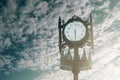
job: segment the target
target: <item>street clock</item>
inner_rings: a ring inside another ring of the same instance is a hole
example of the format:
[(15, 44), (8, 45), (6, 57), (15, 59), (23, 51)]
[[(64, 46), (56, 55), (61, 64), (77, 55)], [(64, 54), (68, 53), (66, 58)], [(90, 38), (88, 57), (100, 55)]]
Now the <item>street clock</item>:
[[(60, 16), (58, 21), (59, 37), (59, 48), (61, 57), (60, 60), (60, 68), (63, 70), (73, 71), (72, 72), (74, 76), (73, 77), (74, 80), (78, 80), (78, 75), (80, 71), (88, 70), (91, 69), (92, 65), (91, 67), (91, 53), (92, 53), (94, 48), (93, 35), (92, 18), (91, 14), (90, 13), (90, 18), (87, 20), (86, 21), (77, 16), (74, 16), (68, 20), (68, 21), (64, 23), (64, 22), (61, 18)], [(86, 51), (87, 47), (89, 47), (88, 52)], [(88, 57), (87, 55), (88, 53)], [(91, 27), (88, 27), (89, 26)], [(80, 51), (81, 50), (83, 51)]]
[(85, 40), (86, 41), (88, 37), (88, 30), (86, 22), (84, 21), (80, 18), (76, 16), (74, 16), (66, 22), (63, 26), (63, 38), (66, 43), (70, 46), (75, 46), (73, 45), (77, 46), (75, 45), (80, 45), (84, 44)]

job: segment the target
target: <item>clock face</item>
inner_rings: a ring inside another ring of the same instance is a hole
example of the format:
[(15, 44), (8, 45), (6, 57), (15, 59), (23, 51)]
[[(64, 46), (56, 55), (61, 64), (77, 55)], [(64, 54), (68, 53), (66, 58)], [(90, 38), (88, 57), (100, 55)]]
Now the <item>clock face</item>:
[(81, 22), (77, 21), (74, 21), (66, 25), (64, 30), (64, 34), (68, 40), (73, 41), (79, 41), (85, 37), (86, 33), (86, 29), (85, 25)]

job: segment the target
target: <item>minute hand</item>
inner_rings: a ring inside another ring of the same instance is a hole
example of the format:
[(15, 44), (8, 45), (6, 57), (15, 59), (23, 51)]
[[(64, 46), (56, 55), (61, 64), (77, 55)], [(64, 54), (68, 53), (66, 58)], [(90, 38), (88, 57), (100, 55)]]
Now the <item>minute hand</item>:
[(76, 28), (74, 31), (75, 37), (75, 41), (76, 39)]

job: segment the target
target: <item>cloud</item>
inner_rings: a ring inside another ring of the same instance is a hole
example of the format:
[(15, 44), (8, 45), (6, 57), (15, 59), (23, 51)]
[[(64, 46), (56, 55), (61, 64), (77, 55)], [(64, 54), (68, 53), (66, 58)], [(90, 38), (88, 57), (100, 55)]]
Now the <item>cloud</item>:
[[(55, 0), (46, 1), (32, 0), (28, 0), (26, 1), (24, 6), (19, 6), (19, 5), (15, 0), (11, 0), (7, 2), (7, 5), (0, 14), (0, 48), (1, 46), (0, 53), (0, 68), (1, 72), (3, 71), (7, 74), (12, 72), (21, 71), (25, 69), (29, 69), (35, 71), (42, 71), (40, 76), (36, 79), (35, 80), (41, 79), (42, 80), (47, 80), (48, 78), (51, 80), (62, 79), (60, 80), (67, 79), (65, 80), (70, 79), (72, 80), (71, 73), (69, 72), (61, 71), (59, 68), (59, 63), (60, 57), (58, 47), (58, 17), (61, 16), (66, 21), (72, 16), (75, 14), (78, 15), (83, 18), (88, 16), (92, 11), (93, 14), (94, 30), (95, 52), (93, 55), (93, 68), (91, 71), (85, 72), (81, 72), (81, 76), (80, 79), (84, 79), (85, 77), (94, 80), (99, 80), (97, 79), (105, 80), (100, 76), (105, 76), (106, 79), (112, 79), (118, 78), (118, 77), (114, 71), (118, 71), (119, 67), (118, 69), (119, 63), (118, 65), (119, 59), (115, 60), (117, 59), (115, 58), (119, 56), (119, 45), (120, 41), (118, 37), (120, 35), (119, 31), (116, 26), (115, 28), (114, 26), (119, 25), (119, 22), (116, 23), (116, 21), (119, 21), (119, 15), (115, 15), (120, 13), (119, 7), (119, 3), (114, 7), (112, 11), (109, 10), (110, 5), (110, 1), (108, 0), (107, 1), (101, 0), (96, 1), (92, 0), (92, 1), (87, 0), (75, 1), (59, 0), (53, 1)], [(110, 71), (115, 73), (112, 77)], [(114, 28), (113, 31), (108, 31)], [(112, 70), (112, 65), (114, 68), (114, 70)], [(81, 14), (83, 10), (84, 14)], [(100, 18), (102, 21), (100, 22)], [(103, 12), (103, 14), (100, 13)], [(100, 23), (95, 22), (96, 21)]]

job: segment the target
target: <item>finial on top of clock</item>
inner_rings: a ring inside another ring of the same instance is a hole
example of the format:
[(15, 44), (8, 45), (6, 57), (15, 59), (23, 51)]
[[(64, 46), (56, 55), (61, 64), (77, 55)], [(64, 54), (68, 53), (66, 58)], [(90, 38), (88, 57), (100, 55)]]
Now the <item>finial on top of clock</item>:
[(78, 16), (75, 15), (71, 18), (75, 19), (79, 17)]

